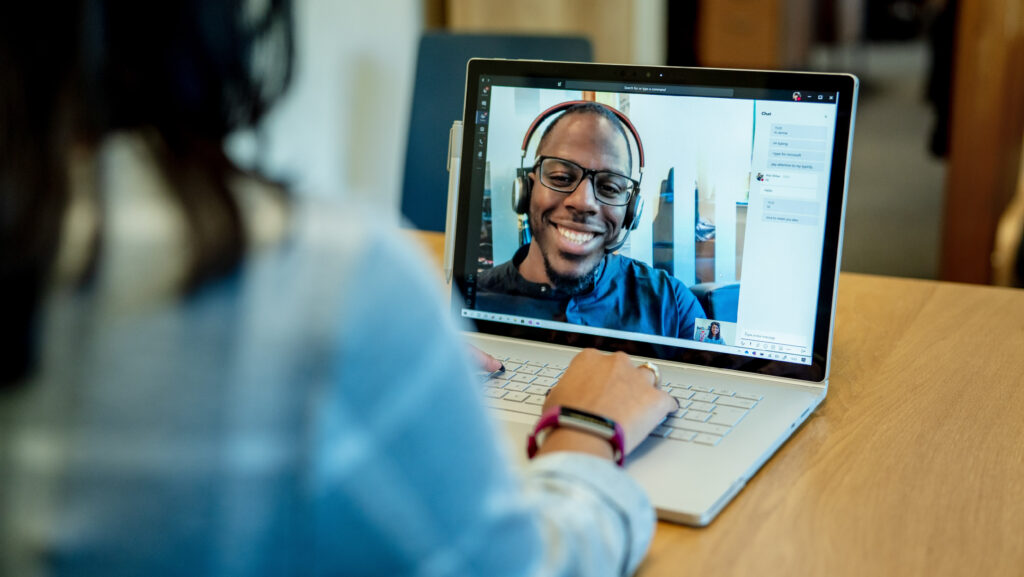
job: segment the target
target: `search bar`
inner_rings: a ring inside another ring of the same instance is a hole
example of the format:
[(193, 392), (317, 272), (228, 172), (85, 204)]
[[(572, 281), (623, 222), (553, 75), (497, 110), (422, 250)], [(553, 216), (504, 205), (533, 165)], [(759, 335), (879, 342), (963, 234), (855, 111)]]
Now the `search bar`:
[(646, 94), (655, 94), (685, 96), (728, 97), (733, 97), (735, 92), (733, 88), (726, 88), (695, 86), (687, 86), (644, 84), (628, 82), (598, 82), (570, 81), (565, 82), (565, 89), (570, 90), (589, 90), (607, 92), (624, 92)]

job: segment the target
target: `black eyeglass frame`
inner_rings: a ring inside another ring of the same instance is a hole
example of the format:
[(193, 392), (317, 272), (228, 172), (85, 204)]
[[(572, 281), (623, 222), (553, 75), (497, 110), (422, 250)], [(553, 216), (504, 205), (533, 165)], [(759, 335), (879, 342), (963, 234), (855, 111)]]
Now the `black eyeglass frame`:
[[(584, 167), (575, 162), (563, 158), (551, 156), (538, 156), (533, 169), (541, 183), (546, 187), (557, 192), (571, 195), (585, 179), (590, 179), (596, 200), (600, 203), (608, 206), (619, 207), (628, 206), (639, 189), (640, 182), (628, 176), (609, 170), (596, 170)], [(570, 188), (559, 187), (553, 186), (544, 180), (540, 167), (544, 161), (549, 159), (558, 161), (575, 167), (582, 171), (582, 175), (576, 183)], [(626, 179), (633, 185), (621, 204), (606, 201), (599, 193), (596, 182), (593, 178), (599, 174), (607, 174)]]

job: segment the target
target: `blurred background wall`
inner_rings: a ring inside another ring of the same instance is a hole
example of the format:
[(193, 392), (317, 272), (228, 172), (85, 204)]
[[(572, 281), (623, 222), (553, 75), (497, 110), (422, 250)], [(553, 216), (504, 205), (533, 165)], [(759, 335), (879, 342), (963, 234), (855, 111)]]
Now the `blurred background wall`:
[(332, 0), (295, 0), (296, 40), (296, 69), (291, 89), (284, 99), (276, 106), (256, 134), (240, 134), (230, 145), (230, 150), (247, 165), (261, 167), (270, 175), (288, 182), (294, 191), (305, 194), (342, 195), (388, 207), (397, 207), (413, 81), (417, 43), (424, 26), (423, 3), (419, 0), (375, 0), (371, 2), (352, 2)]
[(1012, 282), (1017, 247), (1011, 242), (996, 243), (996, 229), (1015, 231), (1024, 226), (1008, 207), (1022, 206), (1021, 162), (1024, 139), (1024, 0), (623, 0), (378, 0), (372, 3), (296, 0), (298, 35), (297, 73), (293, 91), (256, 134), (241, 135), (230, 144), (236, 156), (288, 181), (301, 193), (344, 195), (397, 211), (419, 37), (426, 29), (462, 32), (583, 35), (593, 43), (595, 61), (630, 63), (816, 70), (856, 73), (862, 82), (855, 138), (843, 264), (848, 271), (974, 282)]

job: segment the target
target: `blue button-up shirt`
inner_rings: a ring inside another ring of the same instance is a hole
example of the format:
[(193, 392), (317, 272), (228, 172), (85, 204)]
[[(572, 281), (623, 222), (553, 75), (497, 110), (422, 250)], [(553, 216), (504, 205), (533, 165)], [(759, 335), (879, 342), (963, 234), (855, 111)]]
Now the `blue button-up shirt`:
[(481, 310), (618, 330), (693, 340), (695, 333), (695, 319), (707, 318), (698, 300), (683, 283), (666, 272), (636, 260), (615, 254), (606, 255), (599, 264), (591, 287), (579, 294), (573, 295), (546, 284), (529, 282), (519, 272), (519, 266), (527, 256), (529, 244), (519, 249), (511, 260), (481, 274), (478, 278), (476, 308)]

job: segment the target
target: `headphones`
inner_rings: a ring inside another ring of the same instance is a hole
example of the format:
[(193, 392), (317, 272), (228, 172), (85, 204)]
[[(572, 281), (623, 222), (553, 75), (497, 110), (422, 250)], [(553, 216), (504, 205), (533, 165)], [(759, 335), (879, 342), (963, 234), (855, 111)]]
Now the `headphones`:
[[(596, 104), (613, 113), (632, 135), (637, 146), (639, 167), (639, 175), (638, 182), (642, 180), (644, 165), (644, 154), (642, 142), (638, 133), (631, 121), (620, 111), (606, 104), (583, 100), (574, 100), (557, 104), (544, 111), (533, 120), (524, 137), (521, 149), (521, 166), (517, 169), (512, 191), (512, 207), (517, 214), (528, 214), (533, 181), (528, 177), (533, 167), (528, 168), (524, 166), (527, 150), (531, 139), (541, 123), (546, 119), (579, 104)], [(638, 227), (643, 207), (643, 201), (638, 184), (626, 206), (626, 213), (617, 239), (605, 248), (605, 252), (609, 253), (619, 249), (625, 242), (630, 232)]]

